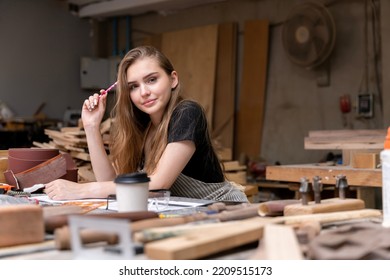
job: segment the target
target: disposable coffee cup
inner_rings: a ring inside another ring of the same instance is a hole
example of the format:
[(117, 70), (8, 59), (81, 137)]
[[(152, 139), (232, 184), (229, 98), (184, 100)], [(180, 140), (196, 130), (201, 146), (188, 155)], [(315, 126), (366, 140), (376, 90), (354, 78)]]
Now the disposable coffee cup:
[(116, 195), (118, 206), (118, 212), (125, 212), (144, 211), (148, 211), (148, 205), (149, 185), (150, 179), (146, 173), (141, 172), (133, 173), (124, 174), (117, 176), (114, 181), (116, 185)]

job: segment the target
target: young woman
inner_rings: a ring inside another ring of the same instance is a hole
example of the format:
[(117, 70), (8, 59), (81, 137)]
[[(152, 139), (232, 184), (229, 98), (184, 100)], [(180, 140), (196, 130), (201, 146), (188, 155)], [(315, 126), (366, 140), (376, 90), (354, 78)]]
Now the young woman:
[(99, 129), (105, 111), (107, 94), (95, 94), (86, 99), (82, 108), (82, 120), (87, 139), (92, 165), (97, 182), (80, 184), (60, 179), (46, 184), (45, 191), (49, 197), (56, 200), (105, 197), (116, 192), (113, 181), (117, 175), (141, 171), (146, 172), (150, 178), (149, 189), (169, 189), (172, 196), (180, 196), (221, 201), (247, 202), (247, 198), (241, 189), (225, 179), (220, 163), (213, 148), (208, 131), (206, 115), (202, 107), (196, 101), (184, 100), (179, 96), (180, 86), (178, 75), (169, 60), (156, 48), (149, 46), (141, 46), (129, 51), (120, 63), (118, 71), (117, 98), (113, 111), (113, 122), (110, 134), (111, 138), (110, 153), (108, 158)]

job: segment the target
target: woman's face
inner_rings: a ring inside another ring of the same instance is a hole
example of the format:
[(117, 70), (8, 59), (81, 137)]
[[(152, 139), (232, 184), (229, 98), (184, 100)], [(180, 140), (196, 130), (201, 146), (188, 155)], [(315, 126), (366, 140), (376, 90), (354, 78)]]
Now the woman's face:
[(130, 92), (131, 99), (135, 106), (142, 111), (150, 115), (153, 123), (160, 122), (165, 108), (170, 100), (172, 88), (175, 88), (178, 82), (177, 72), (173, 71), (170, 76), (161, 68), (155, 59), (147, 57), (138, 60), (127, 69), (127, 81)]

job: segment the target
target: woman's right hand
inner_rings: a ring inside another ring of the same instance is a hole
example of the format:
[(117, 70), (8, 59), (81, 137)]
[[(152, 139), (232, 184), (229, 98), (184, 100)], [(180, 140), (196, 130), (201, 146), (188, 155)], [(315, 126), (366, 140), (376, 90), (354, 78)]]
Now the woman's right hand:
[(100, 90), (100, 94), (96, 93), (90, 96), (84, 102), (82, 108), (82, 113), (81, 115), (83, 123), (84, 128), (93, 127), (99, 127), (104, 115), (106, 107), (106, 102), (107, 94), (103, 94), (104, 90)]

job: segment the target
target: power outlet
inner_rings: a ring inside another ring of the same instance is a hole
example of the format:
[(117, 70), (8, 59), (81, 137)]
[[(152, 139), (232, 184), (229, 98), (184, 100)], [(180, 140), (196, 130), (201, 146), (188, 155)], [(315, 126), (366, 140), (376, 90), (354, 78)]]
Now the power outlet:
[(373, 94), (368, 93), (366, 94), (359, 94), (357, 97), (357, 104), (356, 109), (357, 107), (357, 113), (358, 117), (370, 118), (373, 117), (373, 110), (374, 106), (373, 105), (374, 99)]

